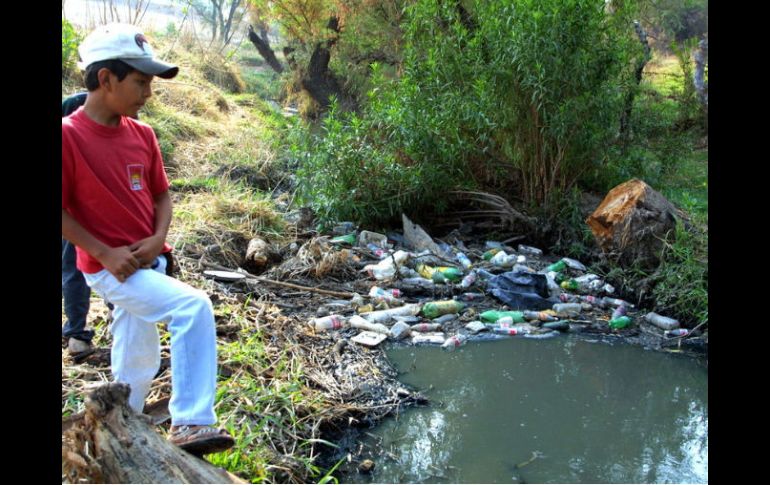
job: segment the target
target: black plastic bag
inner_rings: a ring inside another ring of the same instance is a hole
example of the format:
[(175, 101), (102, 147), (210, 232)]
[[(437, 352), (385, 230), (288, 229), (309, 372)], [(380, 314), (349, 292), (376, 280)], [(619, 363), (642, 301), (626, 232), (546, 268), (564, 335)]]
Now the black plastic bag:
[(487, 282), (487, 289), (491, 294), (514, 310), (539, 310), (550, 309), (556, 301), (549, 299), (549, 292), (545, 275), (532, 273), (524, 271), (511, 271), (490, 278)]

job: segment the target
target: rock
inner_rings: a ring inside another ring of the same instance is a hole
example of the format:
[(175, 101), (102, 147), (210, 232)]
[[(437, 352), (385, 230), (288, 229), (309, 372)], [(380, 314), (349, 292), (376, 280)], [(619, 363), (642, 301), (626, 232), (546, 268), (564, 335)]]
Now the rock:
[(366, 459), (360, 463), (358, 467), (359, 472), (364, 473), (370, 473), (375, 467), (375, 462), (370, 459)]
[(642, 267), (651, 268), (657, 266), (664, 244), (661, 239), (670, 239), (676, 226), (676, 219), (684, 217), (682, 213), (659, 193), (641, 180), (632, 179), (612, 189), (597, 208), (586, 220), (599, 246), (607, 257), (621, 264), (639, 263)]

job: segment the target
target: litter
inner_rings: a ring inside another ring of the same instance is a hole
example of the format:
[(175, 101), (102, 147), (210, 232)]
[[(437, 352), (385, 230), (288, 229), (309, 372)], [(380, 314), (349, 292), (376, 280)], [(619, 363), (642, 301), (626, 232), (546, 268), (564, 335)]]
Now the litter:
[(378, 345), (387, 338), (384, 334), (368, 331), (364, 331), (351, 338), (351, 341), (369, 347), (374, 347)]
[(244, 279), (247, 277), (244, 274), (235, 272), (214, 270), (207, 270), (203, 272), (204, 275), (212, 278), (218, 281), (230, 282), (239, 281)]

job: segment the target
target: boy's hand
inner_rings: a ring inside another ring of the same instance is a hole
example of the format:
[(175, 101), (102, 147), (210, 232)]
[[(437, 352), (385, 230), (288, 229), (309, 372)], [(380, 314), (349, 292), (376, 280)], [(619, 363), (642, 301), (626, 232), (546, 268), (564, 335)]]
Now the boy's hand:
[(132, 253), (129, 247), (125, 246), (113, 248), (106, 251), (100, 261), (105, 268), (122, 283), (139, 269), (140, 265), (139, 261)]
[(165, 240), (157, 235), (154, 235), (138, 241), (128, 246), (131, 253), (138, 261), (141, 268), (150, 268), (152, 264), (161, 252), (163, 248)]

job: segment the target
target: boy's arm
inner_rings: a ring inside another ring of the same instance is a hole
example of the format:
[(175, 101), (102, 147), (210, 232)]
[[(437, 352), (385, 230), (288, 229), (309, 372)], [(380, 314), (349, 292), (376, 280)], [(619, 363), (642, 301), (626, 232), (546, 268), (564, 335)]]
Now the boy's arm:
[(112, 248), (103, 243), (96, 238), (76, 221), (66, 210), (62, 209), (62, 236), (75, 245), (80, 247), (94, 257), (112, 274), (122, 283), (137, 270), (140, 266), (139, 262), (131, 252), (127, 246)]
[(140, 263), (144, 267), (148, 267), (162, 251), (165, 243), (172, 216), (172, 205), (169, 193), (166, 191), (154, 196), (155, 210), (155, 233), (151, 236), (138, 241), (129, 246), (132, 254)]

